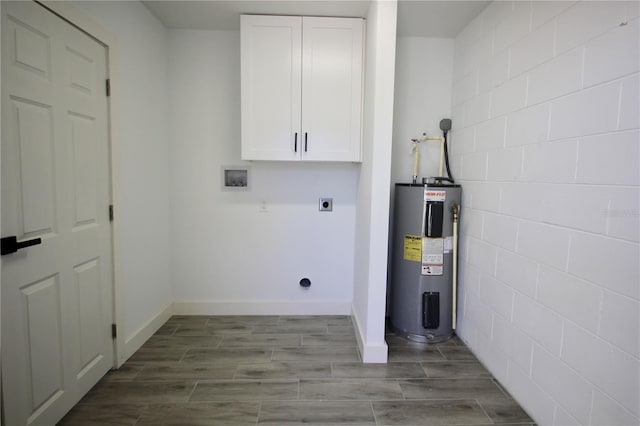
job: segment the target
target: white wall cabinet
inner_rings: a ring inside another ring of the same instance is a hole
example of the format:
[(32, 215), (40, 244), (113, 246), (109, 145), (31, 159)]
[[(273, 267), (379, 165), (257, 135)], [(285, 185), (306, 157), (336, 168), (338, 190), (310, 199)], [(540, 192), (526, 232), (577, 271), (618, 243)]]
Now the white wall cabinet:
[(363, 20), (358, 18), (339, 18), (242, 15), (241, 20), (241, 106), (242, 136), (241, 156), (243, 160), (329, 161), (360, 162), (361, 156), (363, 66)]

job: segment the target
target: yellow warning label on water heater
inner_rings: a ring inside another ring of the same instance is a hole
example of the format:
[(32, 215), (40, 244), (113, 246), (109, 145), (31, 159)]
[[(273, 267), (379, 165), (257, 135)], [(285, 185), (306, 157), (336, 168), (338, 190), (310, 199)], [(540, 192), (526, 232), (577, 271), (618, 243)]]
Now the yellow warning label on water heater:
[(422, 237), (413, 235), (405, 235), (404, 242), (404, 260), (420, 262), (422, 261)]

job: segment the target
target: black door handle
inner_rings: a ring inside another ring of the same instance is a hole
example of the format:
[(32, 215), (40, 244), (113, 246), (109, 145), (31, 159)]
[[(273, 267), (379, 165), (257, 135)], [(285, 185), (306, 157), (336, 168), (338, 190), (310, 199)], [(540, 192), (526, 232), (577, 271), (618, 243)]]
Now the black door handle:
[(17, 252), (20, 249), (32, 246), (41, 244), (41, 238), (37, 238), (29, 240), (18, 242), (16, 236), (12, 236), (8, 237), (0, 238), (0, 255), (5, 255)]

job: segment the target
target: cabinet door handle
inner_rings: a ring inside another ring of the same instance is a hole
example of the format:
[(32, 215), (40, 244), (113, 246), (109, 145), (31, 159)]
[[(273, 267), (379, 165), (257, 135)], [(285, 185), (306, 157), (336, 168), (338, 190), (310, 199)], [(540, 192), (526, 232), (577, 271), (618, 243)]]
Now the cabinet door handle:
[(305, 142), (304, 151), (306, 154), (307, 150), (307, 132), (305, 132)]
[(297, 132), (295, 132), (294, 141), (294, 152), (298, 153), (297, 152)]

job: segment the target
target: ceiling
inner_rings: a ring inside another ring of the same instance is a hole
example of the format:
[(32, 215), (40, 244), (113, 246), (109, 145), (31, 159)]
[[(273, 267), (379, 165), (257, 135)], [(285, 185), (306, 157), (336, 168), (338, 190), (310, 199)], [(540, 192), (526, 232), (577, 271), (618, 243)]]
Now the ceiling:
[[(143, 2), (152, 13), (168, 28), (212, 30), (239, 30), (239, 15), (243, 13), (316, 16), (366, 17), (370, 4), (370, 0), (214, 0), (206, 1), (176, 0), (170, 1), (148, 0)], [(486, 7), (489, 1), (469, 0), (398, 0), (398, 36), (436, 37), (453, 38), (476, 16)]]

